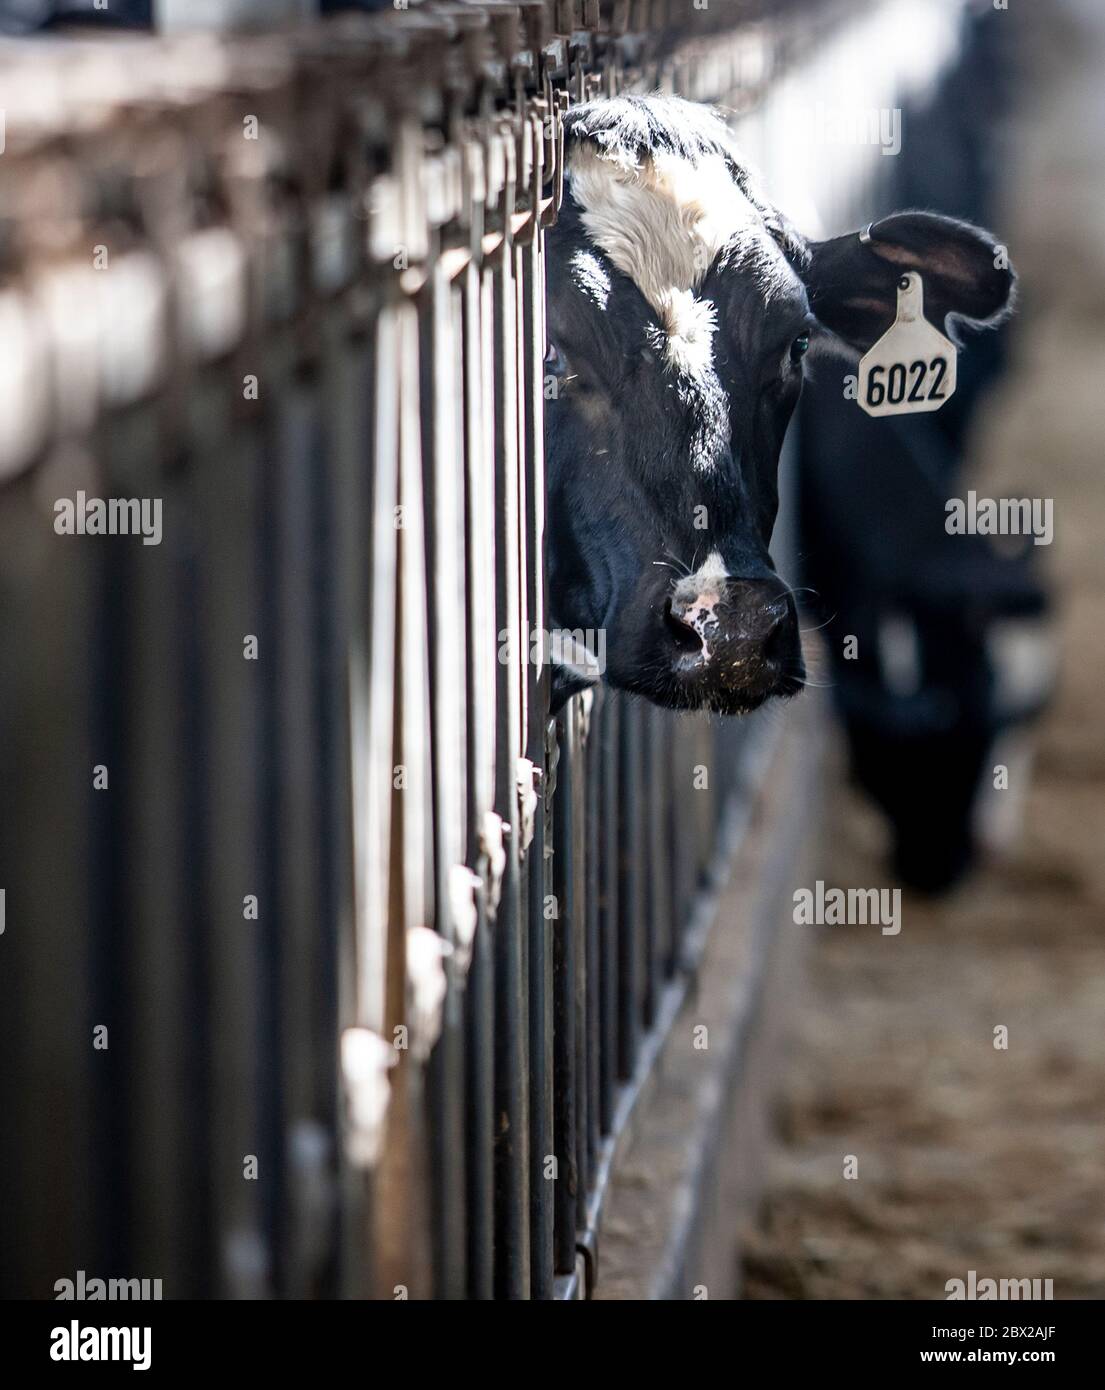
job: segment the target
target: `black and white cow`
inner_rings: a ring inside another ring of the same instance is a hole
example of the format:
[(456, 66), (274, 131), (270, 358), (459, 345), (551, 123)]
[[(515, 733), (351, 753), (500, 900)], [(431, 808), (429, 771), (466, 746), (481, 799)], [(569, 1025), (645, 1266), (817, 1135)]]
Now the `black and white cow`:
[[(720, 118), (710, 109), (673, 98), (629, 96), (580, 105), (566, 116), (567, 188), (559, 220), (548, 236), (548, 368), (556, 380), (546, 417), (552, 619), (557, 628), (605, 633), (607, 680), (666, 707), (740, 714), (802, 688), (805, 677), (794, 598), (775, 570), (768, 550), (777, 509), (777, 468), (783, 437), (801, 391), (804, 357), (812, 346), (864, 351), (894, 322), (898, 280), (907, 269), (923, 273), (928, 315), (942, 327), (949, 315), (988, 325), (1005, 315), (1014, 284), (989, 233), (953, 219), (913, 212), (876, 222), (866, 240), (856, 233), (813, 244), (804, 240), (758, 189)], [(575, 688), (579, 673), (561, 669), (558, 700)]]
[[(1009, 812), (1019, 799), (1012, 787), (993, 794), (994, 771), (1024, 757), (1026, 728), (1047, 702), (1053, 678), (1047, 638), (1049, 595), (1030, 543), (998, 550), (988, 537), (946, 533), (946, 502), (972, 486), (967, 473), (977, 412), (1005, 366), (1004, 332), (976, 336), (959, 361), (956, 395), (940, 412), (899, 419), (870, 419), (842, 396), (839, 373), (817, 374), (804, 398), (799, 424), (801, 582), (816, 594), (835, 707), (845, 729), (854, 779), (882, 811), (892, 834), (897, 876), (914, 888), (935, 892), (952, 886), (971, 868), (980, 846), (1007, 843)], [(946, 70), (937, 89), (906, 104), (902, 122), (909, 135), (885, 180), (888, 207), (917, 202), (985, 222), (996, 208), (1001, 135), (1018, 94), (1015, 34), (992, 9), (966, 14), (956, 62)]]

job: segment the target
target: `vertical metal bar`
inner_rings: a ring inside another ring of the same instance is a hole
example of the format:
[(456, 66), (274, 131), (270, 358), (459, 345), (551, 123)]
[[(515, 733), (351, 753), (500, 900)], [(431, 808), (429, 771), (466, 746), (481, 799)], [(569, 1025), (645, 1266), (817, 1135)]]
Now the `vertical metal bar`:
[[(378, 301), (370, 348), (366, 355), (364, 388), (371, 432), (371, 468), (367, 470), (366, 526), (367, 542), (361, 579), (363, 627), (351, 651), (349, 681), (354, 850), (353, 1015), (350, 1024), (386, 1046), (388, 926), (392, 895), (391, 838), (395, 681), (395, 618), (397, 606), (398, 536), (395, 523), (399, 496), (399, 395), (397, 375), (400, 352), (400, 318), (395, 303)], [(348, 1205), (360, 1213), (360, 1221), (343, 1243), (343, 1283), (349, 1291), (363, 1297), (376, 1293), (381, 1286), (381, 1242), (379, 1237), (380, 1179), (369, 1167), (373, 1136), (351, 1135), (352, 1140), (365, 1142), (365, 1153), (354, 1143), (345, 1185)], [(365, 1078), (343, 1073), (347, 1108), (352, 1111)], [(357, 1237), (372, 1239), (366, 1254)]]
[[(206, 693), (208, 674), (206, 635), (200, 624), (204, 543), (190, 486), (187, 505), (188, 531), (175, 576), (176, 679), (180, 688), (176, 755), (182, 762), (177, 834), (179, 842), (179, 898), (184, 905), (193, 891), (205, 894), (210, 876), (209, 708)], [(211, 1109), (212, 1089), (211, 1002), (208, 967), (214, 941), (209, 918), (199, 921), (184, 908), (180, 923), (185, 964), (182, 983), (185, 1021), (180, 1031), (191, 1039), (180, 1069), (181, 1113), (188, 1117), (183, 1153), (189, 1169), (180, 1194), (179, 1218), (185, 1224), (179, 1238), (185, 1274), (182, 1287), (199, 1296), (212, 1288), (215, 1271), (212, 1194), (205, 1169), (212, 1149)]]
[(711, 727), (705, 719), (700, 717), (692, 721), (687, 731), (689, 769), (692, 776), (699, 771), (705, 774), (706, 785), (701, 795), (692, 802), (692, 822), (695, 828), (696, 892), (706, 884), (711, 856), (710, 848), (716, 811), (717, 785), (721, 770), (717, 764)]
[(588, 764), (585, 728), (593, 696), (585, 690), (571, 701), (572, 735), (571, 755), (572, 759), (573, 836), (572, 857), (574, 909), (572, 918), (574, 979), (573, 996), (573, 1023), (575, 1039), (576, 1223), (579, 1230), (586, 1226), (586, 1202), (590, 1176), (587, 1138), (589, 1126), (588, 949), (589, 902), (588, 897)]
[[(101, 585), (91, 683), (93, 761), (114, 775), (115, 794), (110, 794), (110, 780), (102, 794), (93, 793), (89, 802), (89, 860), (83, 867), (88, 877), (89, 973), (86, 1024), (107, 1026), (107, 1049), (93, 1058), (84, 1079), (94, 1098), (89, 1117), (91, 1173), (106, 1184), (123, 1179), (93, 1220), (91, 1235), (99, 1254), (110, 1259), (136, 1260), (140, 1239), (130, 1237), (137, 1203), (130, 1196), (135, 1179), (131, 1130), (135, 1109), (134, 1090), (123, 1061), (143, 1024), (150, 1025), (149, 1042), (162, 1059), (165, 1041), (158, 1033), (159, 1019), (128, 1007), (128, 990), (136, 966), (129, 953), (128, 927), (134, 923), (127, 866), (133, 862), (127, 840), (137, 798), (126, 791), (134, 765), (134, 744), (128, 736), (127, 706), (135, 700), (134, 646), (140, 621), (129, 555), (117, 549), (108, 552), (98, 569)], [(164, 1131), (155, 1112), (149, 1119), (152, 1143), (165, 1144)], [(175, 1262), (167, 1277), (172, 1280), (179, 1270)], [(119, 1155), (118, 1171), (113, 1172), (113, 1155)]]
[(653, 1026), (658, 995), (659, 907), (654, 895), (655, 857), (661, 848), (658, 842), (659, 814), (658, 797), (660, 790), (652, 776), (657, 747), (656, 711), (650, 705), (639, 710), (641, 742), (639, 746), (640, 774), (644, 794), (638, 828), (638, 858), (636, 866), (643, 898), (640, 917), (641, 951), (641, 1022), (646, 1031)]
[(260, 815), (253, 772), (259, 752), (257, 722), (259, 661), (273, 657), (267, 646), (258, 646), (257, 659), (247, 659), (246, 639), (266, 637), (258, 632), (256, 526), (260, 474), (256, 426), (235, 418), (235, 402), (222, 369), (195, 393), (189, 428), (195, 483), (197, 525), (206, 538), (207, 557), (197, 611), (209, 654), (206, 666), (206, 703), (209, 711), (208, 794), (205, 816), (208, 826), (210, 869), (204, 912), (218, 926), (206, 965), (211, 1002), (212, 1092), (210, 1139), (206, 1160), (213, 1174), (215, 1290), (226, 1298), (262, 1297), (268, 1289), (268, 1255), (260, 1225), (259, 1183), (242, 1179), (245, 1156), (256, 1151), (258, 1113), (253, 1058), (258, 1023), (257, 938), (270, 926), (272, 903), (260, 899), (257, 825)]
[[(127, 1230), (132, 1256), (145, 1267), (157, 1266), (178, 1296), (195, 1296), (210, 1289), (213, 1275), (212, 1208), (204, 1174), (210, 1150), (210, 1015), (207, 982), (210, 918), (187, 910), (190, 902), (203, 899), (209, 880), (205, 654), (198, 618), (203, 537), (197, 521), (193, 466), (168, 475), (147, 468), (143, 487), (161, 498), (165, 523), (160, 546), (117, 549), (109, 562), (131, 597), (134, 626), (112, 681), (117, 691), (122, 758), (116, 774), (117, 838), (112, 859), (119, 877), (115, 922), (103, 938), (121, 950), (112, 981), (124, 1034), (117, 1041), (119, 1056), (144, 1056), (142, 1068), (127, 1068), (121, 1080), (132, 1195)], [(155, 419), (146, 407), (114, 412), (104, 434), (111, 440), (107, 479), (113, 492), (129, 493), (135, 461), (147, 455)], [(155, 921), (156, 932), (141, 929)]]
[[(260, 859), (256, 891), (259, 903), (270, 904), (266, 931), (256, 933), (256, 968), (259, 985), (258, 1033), (255, 1044), (258, 1067), (258, 1124), (254, 1148), (271, 1293), (280, 1296), (285, 1286), (287, 1232), (284, 1087), (284, 1024), (282, 1007), (285, 943), (285, 910), (280, 890), (282, 849), (280, 833), (286, 790), (281, 761), (280, 673), (285, 638), (280, 617), (280, 578), (282, 570), (280, 489), (274, 483), (270, 461), (280, 446), (272, 437), (273, 421), (267, 417), (259, 465), (258, 568), (258, 636), (266, 656), (259, 664), (260, 694), (257, 713), (260, 735), (255, 771), (257, 782), (256, 800), (261, 810), (259, 827)], [(279, 400), (279, 369), (274, 361), (266, 379)]]
[(463, 860), (465, 844), (464, 765), (460, 757), (464, 729), (463, 676), (464, 626), (461, 599), (463, 592), (463, 447), (459, 304), (440, 259), (432, 266), (429, 305), (423, 320), (423, 396), (433, 407), (422, 411), (428, 591), (428, 647), (431, 694), (432, 777), (436, 915), (438, 928), (454, 952), (444, 963), (448, 983), (441, 1039), (429, 1061), (427, 1074), (431, 1144), (435, 1297), (461, 1299), (465, 1290), (464, 1163), (464, 1069), (460, 978), (457, 968), (457, 938), (451, 908), (451, 875)]
[(650, 898), (653, 905), (653, 944), (650, 986), (655, 1007), (663, 983), (669, 975), (672, 952), (672, 920), (670, 910), (670, 874), (673, 852), (670, 824), (673, 813), (673, 802), (667, 776), (668, 762), (668, 740), (673, 726), (670, 712), (653, 707), (649, 711), (652, 728), (648, 772), (651, 800), (649, 827)]
[(612, 692), (604, 692), (599, 739), (601, 767), (600, 805), (599, 926), (599, 990), (600, 1124), (603, 1135), (610, 1131), (613, 1121), (615, 1091), (618, 1075), (619, 918), (619, 724), (622, 704)]
[[(314, 1124), (313, 1023), (314, 993), (303, 984), (314, 979), (319, 931), (319, 758), (314, 736), (316, 729), (315, 644), (320, 618), (314, 602), (315, 536), (310, 523), (325, 467), (312, 383), (300, 373), (288, 376), (280, 385), (275, 417), (274, 488), (278, 496), (280, 569), (278, 623), (282, 631), (276, 673), (280, 693), (281, 803), (279, 904), (283, 940), (281, 994), (283, 1069), (281, 1102), (284, 1113), (281, 1140), (287, 1177), (284, 1224), (284, 1292), (291, 1297), (304, 1298), (312, 1287), (297, 1165), (310, 1161), (305, 1151)], [(266, 919), (273, 904), (265, 903)]]
[[(333, 1296), (336, 1273), (331, 1228), (337, 1116), (333, 1080), (334, 1044), (338, 1023), (337, 955), (342, 901), (344, 790), (346, 780), (335, 766), (335, 754), (341, 746), (344, 721), (337, 696), (343, 685), (343, 652), (347, 628), (346, 567), (342, 551), (343, 527), (336, 505), (342, 487), (340, 473), (348, 459), (341, 447), (342, 428), (329, 411), (339, 379), (337, 362), (328, 352), (317, 360), (310, 401), (312, 452), (310, 502), (305, 519), (310, 531), (311, 703), (310, 727), (314, 766), (313, 875), (317, 917), (304, 954), (304, 977), (310, 981), (310, 1046), (306, 1085), (307, 1108), (290, 1133), (297, 1260), (305, 1297)], [(333, 332), (331, 323), (319, 324), (325, 342)], [(339, 396), (338, 411), (349, 404)]]
[[(493, 1183), (495, 997), (491, 911), (498, 894), (490, 821), (494, 789), (496, 693), (495, 689), (494, 522), (493, 400), (489, 399), (492, 367), (491, 286), (474, 259), (463, 274), (463, 309), (465, 409), (465, 488), (466, 534), (465, 571), (467, 658), (466, 662), (468, 863), (480, 866), (485, 884), (476, 891), (477, 920), (466, 997), (466, 1114), (468, 1250), (468, 1297), (483, 1300), (493, 1297), (494, 1210)], [(481, 147), (474, 141), (464, 149), (472, 196), (473, 242), (477, 246), (482, 232), (483, 161)]]
[[(422, 527), (422, 478), (418, 312), (413, 304), (402, 302), (397, 306), (398, 334), (399, 445), (398, 580), (395, 629), (395, 717), (390, 785), (392, 793), (385, 1038), (394, 1039), (397, 1059), (392, 1071), (388, 1134), (378, 1173), (380, 1293), (391, 1297), (398, 1288), (415, 1298), (428, 1297), (431, 1289), (429, 1166), (425, 1129), (423, 1065), (433, 1039), (426, 1010), (426, 985), (435, 994), (437, 981), (411, 969), (412, 933), (424, 931), (433, 909), (429, 856), (429, 720), (425, 641), (426, 614), (425, 551)], [(427, 967), (419, 951), (412, 960)]]
[(599, 887), (602, 844), (602, 755), (601, 738), (602, 706), (600, 697), (595, 696), (584, 751), (586, 768), (585, 803), (586, 872), (585, 877), (586, 1003), (585, 1019), (587, 1106), (586, 1144), (587, 1170), (590, 1180), (595, 1171), (601, 1127), (601, 1065), (602, 1037), (600, 1023), (601, 958), (600, 893)]
[(669, 738), (666, 777), (672, 809), (670, 827), (673, 849), (672, 893), (672, 913), (673, 917), (672, 948), (673, 965), (679, 962), (684, 930), (690, 913), (694, 891), (693, 856), (693, 840), (690, 817), (678, 811), (689, 799), (703, 793), (695, 788), (693, 775), (686, 765), (685, 742), (678, 727), (672, 730)]
[[(394, 525), (384, 527), (382, 519), (394, 511), (397, 483), (394, 394), (387, 389), (386, 367), (380, 362), (380, 348), (389, 346), (378, 280), (362, 287), (371, 311), (363, 341), (354, 342), (347, 367), (349, 387), (363, 412), (359, 426), (353, 411), (344, 416), (351, 471), (344, 478), (345, 566), (350, 593), (346, 680), (348, 763), (347, 773), (351, 867), (351, 911), (341, 942), (340, 1015), (342, 1038), (357, 1037), (359, 1029), (375, 1036), (380, 1057), (382, 1014), (372, 1028), (374, 999), (369, 967), (378, 954), (374, 944), (382, 930), (382, 922), (371, 914), (385, 909), (386, 897), (377, 875), (386, 873), (378, 811), (385, 799), (381, 768), (374, 754), (374, 737), (380, 722), (377, 623), (380, 618), (388, 570), (377, 571), (380, 543), (388, 543), (387, 561), (393, 563)], [(341, 1067), (343, 1113), (341, 1168), (340, 1290), (345, 1297), (366, 1298), (375, 1291), (374, 1178), (368, 1166), (369, 1153), (358, 1153), (348, 1119), (360, 1080)]]
[(6, 1192), (0, 1204), (0, 1293), (12, 1298), (52, 1298), (56, 1279), (110, 1255), (104, 1233), (95, 1229), (88, 1199), (91, 1178), (110, 1172), (111, 1152), (96, 1146), (96, 1107), (111, 1104), (111, 1075), (99, 1086), (94, 1069), (112, 1057), (93, 1050), (92, 1027), (99, 1019), (90, 982), (97, 967), (97, 938), (113, 905), (96, 906), (105, 889), (104, 840), (110, 790), (93, 790), (93, 765), (115, 760), (103, 737), (111, 725), (100, 713), (106, 677), (115, 650), (108, 640), (123, 615), (113, 605), (126, 599), (119, 590), (106, 591), (100, 553), (53, 535), (36, 476), (30, 471), (0, 488), (0, 553), (4, 561), (0, 633), (0, 684), (6, 709), (21, 718), (22, 737), (0, 739), (0, 887), (5, 890), (0, 981), (0, 1106), (0, 1157)]
[(639, 942), (641, 909), (638, 822), (640, 800), (639, 709), (623, 702), (619, 724), (619, 817), (617, 910), (618, 914), (618, 1075), (622, 1081), (631, 1077), (636, 1060), (640, 1016), (639, 1003), (640, 949)]
[(356, 855), (354, 794), (361, 740), (363, 718), (364, 658), (368, 574), (371, 563), (371, 434), (374, 398), (368, 336), (348, 305), (327, 318), (323, 345), (327, 398), (323, 416), (329, 423), (333, 464), (329, 529), (333, 539), (334, 584), (328, 660), (329, 684), (325, 695), (329, 733), (323, 778), (327, 793), (327, 815), (320, 827), (324, 854), (332, 881), (332, 922), (319, 970), (324, 1016), (317, 1020), (326, 1037), (319, 1041), (317, 1058), (323, 1123), (339, 1158), (341, 1184), (321, 1195), (320, 1236), (333, 1242), (323, 1270), (323, 1291), (339, 1296), (362, 1296), (369, 1291), (365, 1189), (338, 1146), (342, 1120), (334, 1078), (335, 1041), (345, 1029), (356, 1025)]
[(517, 356), (517, 301), (509, 224), (513, 211), (513, 143), (504, 132), (491, 139), (492, 158), (501, 161), (503, 245), (492, 264), (494, 328), (496, 548), (496, 610), (502, 647), (498, 667), (498, 706), (495, 788), (495, 809), (509, 830), (504, 876), (495, 933), (496, 992), (495, 1089), (496, 1102), (495, 1163), (496, 1296), (506, 1298), (529, 1297), (529, 1166), (526, 965), (526, 940), (521, 908), (517, 766), (521, 750), (521, 687), (519, 611), (519, 542)]
[(529, 921), (529, 1039), (531, 1134), (531, 1296), (536, 1299), (549, 1299), (553, 1295), (555, 1267), (554, 1235), (556, 1182), (549, 1172), (549, 1159), (555, 1159), (553, 1096), (554, 1062), (553, 959), (555, 934), (553, 860), (554, 845), (552, 799), (555, 794), (555, 725), (541, 718), (546, 737), (541, 756), (543, 796), (538, 804), (533, 841), (529, 855), (530, 894)]
[(555, 1213), (555, 1247), (556, 1269), (559, 1274), (571, 1274), (575, 1267), (576, 1198), (578, 1190), (576, 1124), (576, 1052), (574, 995), (575, 977), (575, 824), (575, 800), (572, 783), (577, 774), (572, 735), (574, 720), (570, 705), (556, 717), (558, 755), (554, 801), (554, 892), (556, 912), (553, 961), (554, 1023), (554, 1137), (556, 1160)]
[(491, 933), (486, 892), (482, 887), (476, 894), (477, 920), (465, 999), (466, 1015), (465, 1085), (467, 1101), (465, 1136), (467, 1165), (466, 1170), (467, 1248), (468, 1265), (467, 1294), (471, 1300), (487, 1300), (493, 1298), (493, 1171), (491, 1148), (494, 1119), (491, 1039), (494, 1015), (494, 989)]
[(386, 936), (388, 896), (394, 702), (395, 583), (398, 563), (397, 528), (399, 438), (397, 368), (399, 353), (399, 320), (395, 305), (383, 305), (377, 318), (373, 354), (373, 448), (368, 630), (365, 670), (363, 724), (357, 731), (365, 741), (354, 774), (361, 844), (358, 860), (358, 895), (357, 1016), (361, 1025), (382, 1036), (385, 1022)]
[[(520, 285), (522, 293), (521, 372), (525, 446), (523, 475), (526, 543), (525, 637), (530, 637), (526, 661), (526, 757), (538, 773), (537, 790), (542, 793), (534, 817), (533, 840), (528, 850), (528, 994), (529, 1000), (531, 1297), (551, 1299), (554, 1289), (554, 1182), (546, 1174), (553, 1147), (553, 1096), (552, 923), (545, 909), (553, 890), (551, 868), (552, 829), (548, 777), (548, 758), (550, 674), (543, 645), (547, 578), (544, 505), (545, 494), (543, 392), (545, 341), (545, 281), (543, 235), (535, 212), (528, 240), (520, 251)], [(530, 126), (531, 156), (536, 161), (530, 189), (541, 189), (541, 124), (534, 118)]]

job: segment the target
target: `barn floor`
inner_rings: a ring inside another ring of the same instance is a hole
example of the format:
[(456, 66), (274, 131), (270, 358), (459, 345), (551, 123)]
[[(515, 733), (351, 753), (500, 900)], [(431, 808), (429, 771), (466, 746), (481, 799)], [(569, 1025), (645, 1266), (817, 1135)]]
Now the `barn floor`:
[[(744, 1294), (750, 1299), (943, 1298), (949, 1278), (1052, 1278), (1055, 1298), (1105, 1298), (1105, 594), (1105, 471), (1101, 458), (1105, 369), (1105, 102), (1105, 17), (1097, 0), (1057, 0), (1029, 22), (1036, 81), (1021, 110), (1003, 225), (1027, 286), (1015, 344), (1016, 365), (993, 402), (977, 438), (978, 480), (999, 480), (1055, 499), (1056, 541), (1048, 558), (1061, 592), (1061, 689), (1041, 728), (1023, 835), (1008, 860), (990, 865), (954, 898), (935, 904), (906, 899), (901, 936), (886, 939), (864, 927), (827, 927), (810, 953), (807, 997), (795, 1013), (795, 1042), (785, 1067), (778, 1118), (780, 1135), (760, 1217), (744, 1239)], [(828, 791), (834, 842), (824, 877), (840, 887), (885, 882), (880, 824), (838, 777)], [(843, 1178), (845, 1155), (857, 1156), (858, 1179)], [(993, 1029), (1008, 1027), (1008, 1050), (995, 1050)]]

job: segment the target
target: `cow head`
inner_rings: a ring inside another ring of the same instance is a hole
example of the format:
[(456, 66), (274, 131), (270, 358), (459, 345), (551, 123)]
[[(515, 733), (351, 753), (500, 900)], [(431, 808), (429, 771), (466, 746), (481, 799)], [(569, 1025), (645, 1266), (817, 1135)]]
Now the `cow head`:
[[(557, 628), (604, 633), (608, 680), (666, 707), (738, 714), (802, 688), (804, 671), (794, 598), (773, 567), (769, 546), (777, 510), (777, 468), (783, 437), (800, 393), (806, 352), (820, 342), (865, 351), (895, 320), (897, 282), (908, 268), (924, 274), (927, 314), (941, 326), (950, 313), (977, 322), (995, 322), (1009, 303), (1013, 279), (988, 234), (950, 219), (915, 212), (889, 218), (864, 233), (808, 244), (758, 192), (720, 119), (711, 110), (669, 97), (623, 97), (577, 106), (566, 118), (567, 188), (558, 223), (547, 235), (548, 325), (546, 443), (549, 495), (551, 610)], [(584, 677), (561, 668), (557, 687), (562, 699)]]

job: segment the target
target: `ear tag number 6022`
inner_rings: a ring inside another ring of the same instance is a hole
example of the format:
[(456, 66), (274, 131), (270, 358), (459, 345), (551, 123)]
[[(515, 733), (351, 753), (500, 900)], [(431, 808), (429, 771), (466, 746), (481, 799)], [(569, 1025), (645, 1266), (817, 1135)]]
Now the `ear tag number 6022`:
[(936, 411), (951, 397), (956, 387), (956, 347), (946, 336), (924, 318), (923, 283), (918, 272), (909, 272), (899, 281), (896, 321), (862, 358), (859, 366), (858, 403), (867, 414), (876, 417)]

